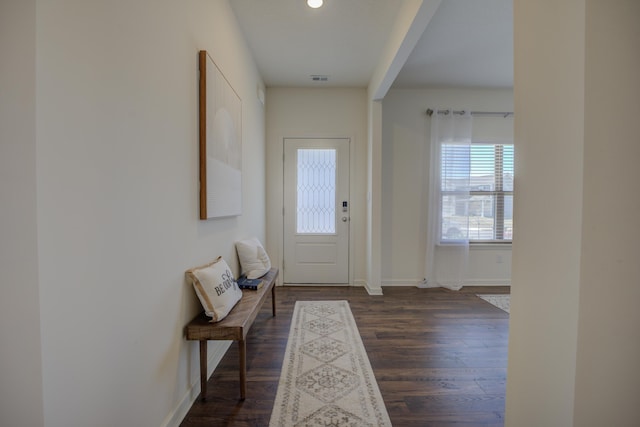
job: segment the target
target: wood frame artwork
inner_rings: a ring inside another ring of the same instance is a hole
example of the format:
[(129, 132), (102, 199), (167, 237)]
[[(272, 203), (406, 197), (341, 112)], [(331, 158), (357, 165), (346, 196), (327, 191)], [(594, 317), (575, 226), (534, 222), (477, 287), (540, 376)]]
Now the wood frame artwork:
[(199, 55), (199, 171), (200, 191), (200, 219), (206, 219), (242, 215), (242, 149), (241, 126), (241, 100), (206, 50), (200, 50)]

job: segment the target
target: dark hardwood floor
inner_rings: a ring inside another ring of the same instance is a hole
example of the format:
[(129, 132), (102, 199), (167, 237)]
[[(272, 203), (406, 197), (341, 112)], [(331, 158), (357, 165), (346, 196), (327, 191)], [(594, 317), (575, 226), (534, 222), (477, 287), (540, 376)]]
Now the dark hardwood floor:
[(182, 423), (181, 427), (210, 426), (268, 426), (285, 350), (295, 300), (326, 300), (345, 299), (349, 302), (389, 414), (393, 426), (503, 426), (508, 334), (508, 314), (475, 296), (476, 293), (509, 293), (509, 287), (466, 287), (459, 291), (440, 289), (420, 289), (413, 287), (384, 287), (384, 296), (369, 296), (362, 287), (277, 287), (277, 317), (271, 317), (271, 305), (267, 300), (255, 321), (247, 339), (247, 399), (239, 402), (237, 344), (233, 344), (209, 380), (207, 399), (203, 402), (198, 398)]

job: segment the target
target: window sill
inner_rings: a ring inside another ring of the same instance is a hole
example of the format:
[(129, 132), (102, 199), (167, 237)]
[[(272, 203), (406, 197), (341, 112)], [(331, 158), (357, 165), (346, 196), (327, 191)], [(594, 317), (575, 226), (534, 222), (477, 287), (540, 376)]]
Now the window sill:
[(471, 243), (470, 241), (469, 245), (470, 249), (487, 250), (495, 250), (500, 249), (511, 250), (512, 246), (512, 242), (494, 242), (496, 243), (485, 242)]

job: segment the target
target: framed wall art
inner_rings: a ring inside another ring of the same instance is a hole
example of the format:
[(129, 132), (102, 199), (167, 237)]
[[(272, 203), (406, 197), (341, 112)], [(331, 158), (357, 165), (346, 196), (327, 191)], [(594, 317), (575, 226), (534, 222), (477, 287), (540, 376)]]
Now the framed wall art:
[(242, 149), (241, 126), (241, 99), (224, 76), (207, 51), (201, 50), (199, 54), (199, 141), (200, 219), (206, 219), (242, 215)]

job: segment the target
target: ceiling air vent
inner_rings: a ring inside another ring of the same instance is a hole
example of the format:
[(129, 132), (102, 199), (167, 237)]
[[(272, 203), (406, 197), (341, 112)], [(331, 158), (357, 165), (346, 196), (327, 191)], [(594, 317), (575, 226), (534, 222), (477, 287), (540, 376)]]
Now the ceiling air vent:
[(324, 82), (328, 81), (328, 76), (326, 75), (311, 75), (311, 80), (314, 81), (320, 82)]

